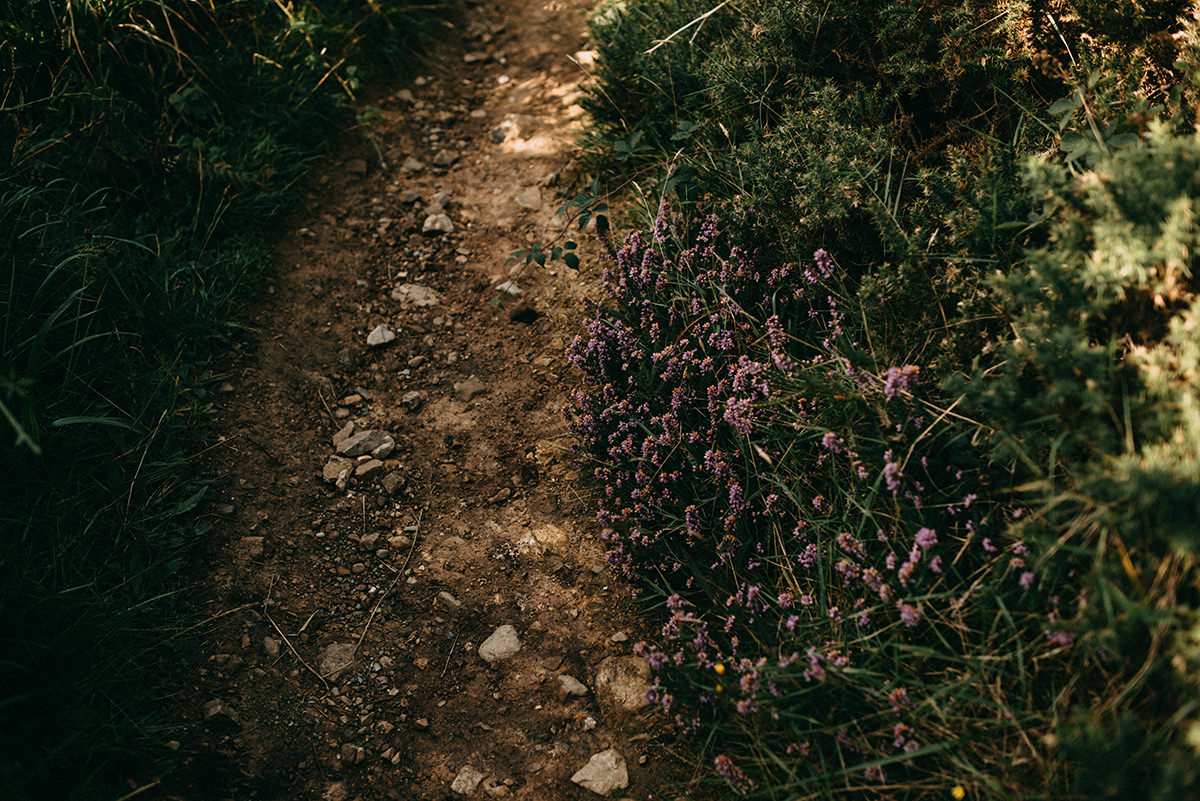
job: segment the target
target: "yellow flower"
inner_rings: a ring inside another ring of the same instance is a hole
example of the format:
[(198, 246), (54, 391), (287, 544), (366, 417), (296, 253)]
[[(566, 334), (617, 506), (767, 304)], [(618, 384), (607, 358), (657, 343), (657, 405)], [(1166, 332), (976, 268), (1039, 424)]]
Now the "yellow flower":
[(965, 788), (961, 785), (954, 785), (950, 791), (951, 797), (957, 801), (962, 801), (965, 797), (966, 793)]
[(718, 682), (715, 686), (715, 691), (720, 694), (723, 690), (723, 686), (719, 683)]
[(714, 672), (718, 675), (723, 675), (726, 669), (724, 664), (720, 663), (716, 663), (713, 668)]

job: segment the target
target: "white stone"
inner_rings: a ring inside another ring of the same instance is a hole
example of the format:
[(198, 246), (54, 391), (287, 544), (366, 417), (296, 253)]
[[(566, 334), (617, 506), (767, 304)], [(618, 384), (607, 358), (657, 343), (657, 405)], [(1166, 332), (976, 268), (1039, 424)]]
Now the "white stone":
[(599, 795), (608, 796), (613, 790), (626, 788), (628, 784), (628, 774), (624, 757), (614, 749), (610, 749), (594, 754), (585, 765), (571, 777), (571, 781)]
[(478, 786), (486, 777), (483, 773), (468, 765), (462, 768), (456, 776), (451, 785), (452, 791), (461, 795), (468, 796), (472, 794)]
[(492, 663), (508, 659), (520, 652), (521, 644), (514, 627), (506, 624), (499, 627), (478, 647), (478, 655), (487, 662)]
[(584, 696), (589, 692), (588, 688), (574, 677), (567, 674), (561, 674), (558, 678), (561, 691), (566, 695), (577, 696)]
[(380, 324), (368, 334), (367, 343), (368, 347), (379, 347), (395, 340), (397, 334), (385, 324)]

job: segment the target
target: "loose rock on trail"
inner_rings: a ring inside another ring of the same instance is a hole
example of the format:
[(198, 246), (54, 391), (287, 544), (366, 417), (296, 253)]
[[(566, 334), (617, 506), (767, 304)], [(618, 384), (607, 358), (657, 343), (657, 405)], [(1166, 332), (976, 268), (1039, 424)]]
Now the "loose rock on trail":
[(630, 656), (637, 624), (622, 603), (628, 596), (605, 565), (590, 507), (574, 480), (561, 413), (570, 379), (561, 360), (590, 274), (506, 264), (510, 252), (562, 229), (554, 197), (571, 184), (571, 126), (577, 121), (584, 5), (516, 1), (466, 10), (419, 76), (372, 99), (383, 120), (315, 179), (303, 210), (277, 243), (279, 274), (256, 307), (250, 347), (228, 365), (219, 439), (207, 466), (223, 480), (207, 562), (195, 567), (196, 594), (209, 617), (177, 678), (178, 727), (169, 733), (186, 766), (163, 782), (163, 797), (182, 799), (418, 799), (446, 798), (585, 799), (612, 792), (639, 799), (660, 798), (652, 786), (679, 766), (659, 742), (643, 664)]

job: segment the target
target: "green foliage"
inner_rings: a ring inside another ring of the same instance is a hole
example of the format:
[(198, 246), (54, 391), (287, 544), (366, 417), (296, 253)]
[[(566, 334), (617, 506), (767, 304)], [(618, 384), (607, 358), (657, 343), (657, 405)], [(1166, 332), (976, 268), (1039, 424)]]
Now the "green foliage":
[(353, 118), (345, 104), (363, 78), (356, 61), (370, 57), (370, 66), (394, 67), (409, 60), (424, 12), (396, 1), (325, 4), (232, 0), (210, 3), (125, 0), (113, 3), (12, 2), (0, 22), (0, 59), (5, 77), (0, 110), (0, 424), (0, 461), (7, 467), (0, 491), (0, 684), (0, 780), (7, 798), (114, 798), (165, 770), (166, 750), (154, 739), (156, 675), (172, 666), (167, 642), (181, 614), (171, 606), (171, 578), (206, 523), (194, 513), (208, 491), (190, 464), (211, 413), (214, 379), (206, 365), (214, 347), (236, 333), (235, 310), (270, 264), (261, 233), (288, 204), (292, 184)]
[[(1192, 797), (1199, 779), (1195, 521), (1200, 514), (1200, 403), (1196, 265), (1200, 141), (1190, 131), (1197, 110), (1197, 20), (1187, 3), (1059, 3), (1051, 13), (1027, 3), (731, 3), (655, 47), (710, 7), (655, 0), (606, 5), (592, 23), (600, 54), (587, 149), (597, 167), (688, 203), (705, 195), (727, 199), (730, 210), (697, 229), (663, 217), (650, 232), (628, 239), (605, 274), (609, 298), (571, 354), (586, 376), (571, 424), (602, 488), (601, 515), (616, 563), (637, 579), (664, 629), (643, 651), (657, 669), (659, 701), (711, 745), (714, 775), (740, 794), (758, 797), (1055, 798)], [(837, 255), (837, 271), (801, 269), (817, 247)], [(908, 703), (886, 701), (900, 687)]]

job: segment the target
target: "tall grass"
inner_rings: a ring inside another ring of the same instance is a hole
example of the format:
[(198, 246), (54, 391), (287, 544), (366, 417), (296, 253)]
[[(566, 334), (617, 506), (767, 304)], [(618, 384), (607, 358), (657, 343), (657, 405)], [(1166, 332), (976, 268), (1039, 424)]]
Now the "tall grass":
[(294, 183), (354, 119), (348, 104), (368, 67), (391, 69), (410, 61), (427, 12), (402, 3), (280, 4), (258, 0), (210, 3), (125, 1), (116, 3), (16, 3), (0, 18), (0, 59), (5, 66), (0, 118), (0, 425), (4, 479), (0, 483), (0, 716), (0, 784), (9, 798), (116, 798), (150, 781), (166, 768), (156, 676), (174, 667), (167, 640), (188, 613), (173, 603), (173, 576), (207, 523), (196, 512), (208, 489), (191, 464), (211, 415), (214, 381), (208, 365), (215, 348), (235, 337), (237, 308), (270, 266), (269, 226), (288, 205)]

